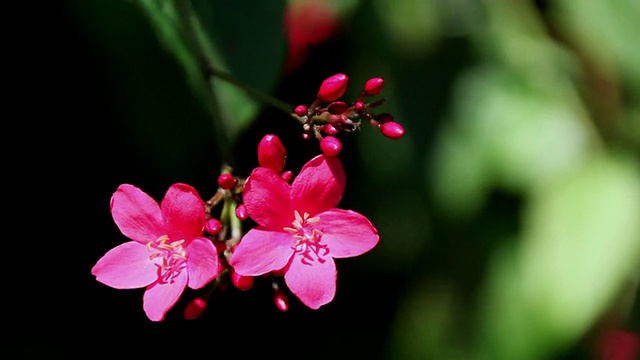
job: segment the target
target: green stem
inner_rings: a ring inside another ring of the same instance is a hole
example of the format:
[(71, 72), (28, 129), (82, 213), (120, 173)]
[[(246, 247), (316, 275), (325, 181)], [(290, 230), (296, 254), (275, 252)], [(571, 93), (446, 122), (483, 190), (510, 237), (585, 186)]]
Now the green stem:
[(235, 201), (232, 201), (232, 203), (230, 207), (229, 212), (231, 231), (231, 238), (234, 240), (239, 241), (242, 236), (242, 227), (240, 219), (239, 220), (237, 216), (235, 216), (236, 209), (238, 205)]
[(190, 49), (195, 55), (203, 76), (203, 87), (205, 90), (205, 100), (207, 108), (212, 118), (217, 143), (223, 163), (223, 169), (227, 166), (233, 166), (235, 163), (231, 148), (231, 144), (225, 124), (219, 111), (220, 107), (212, 79), (208, 74), (212, 62), (205, 51), (200, 40), (197, 35), (193, 24), (194, 18), (189, 0), (179, 0), (177, 3), (177, 8), (184, 30), (185, 39)]
[(243, 90), (247, 93), (255, 98), (255, 99), (270, 105), (288, 114), (292, 113), (293, 107), (289, 104), (265, 93), (239, 80), (232, 75), (214, 68), (210, 65), (208, 68), (210, 75), (214, 76), (235, 86)]

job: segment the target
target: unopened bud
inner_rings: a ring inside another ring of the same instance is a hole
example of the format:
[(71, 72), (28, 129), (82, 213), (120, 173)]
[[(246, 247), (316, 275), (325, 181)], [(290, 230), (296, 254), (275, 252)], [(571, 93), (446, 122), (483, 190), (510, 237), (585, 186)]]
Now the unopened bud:
[(235, 210), (235, 214), (238, 219), (242, 220), (246, 220), (248, 215), (247, 216), (246, 208), (243, 204), (239, 204), (236, 208)]
[(294, 110), (297, 116), (301, 117), (307, 115), (308, 110), (307, 106), (303, 105), (298, 105)]
[(280, 140), (276, 135), (268, 134), (262, 138), (258, 146), (258, 162), (261, 167), (269, 168), (278, 173), (282, 172), (286, 158), (286, 151)]
[(354, 109), (359, 112), (365, 110), (365, 105), (363, 101), (362, 101), (359, 100), (354, 103)]
[(323, 130), (326, 134), (330, 135), (334, 135), (338, 133), (339, 131), (336, 127), (331, 124), (326, 124), (323, 126)]
[[(218, 253), (222, 253), (226, 251), (227, 250), (227, 246), (225, 241), (213, 241), (213, 243)], [(224, 265), (221, 260), (218, 263), (218, 273), (219, 273), (224, 270)]]
[(284, 180), (288, 183), (290, 182), (293, 174), (292, 171), (284, 171), (281, 175)]
[(340, 152), (342, 148), (342, 145), (339, 139), (333, 136), (325, 136), (320, 142), (320, 147), (324, 155), (330, 157), (337, 156)]
[(289, 308), (289, 304), (287, 295), (281, 290), (278, 288), (274, 290), (274, 303), (279, 310), (283, 312), (286, 312)]
[(222, 226), (221, 222), (217, 219), (215, 218), (211, 218), (206, 221), (205, 226), (205, 231), (210, 234), (212, 235), (216, 235), (220, 233)]
[(232, 283), (236, 286), (239, 290), (244, 291), (251, 289), (254, 283), (254, 278), (251, 276), (245, 276), (241, 275), (234, 271), (232, 271), (231, 276)]
[(384, 82), (383, 78), (377, 77), (373, 78), (372, 78), (367, 81), (364, 87), (364, 91), (365, 95), (369, 96), (373, 96), (377, 95), (381, 92), (383, 88)]
[(186, 320), (193, 320), (199, 318), (203, 313), (207, 306), (207, 301), (199, 296), (188, 303), (184, 311), (183, 315)]
[(394, 140), (399, 139), (404, 135), (405, 131), (403, 127), (398, 123), (393, 121), (389, 121), (381, 124), (380, 126), (380, 130), (384, 136)]
[(347, 103), (340, 101), (335, 101), (328, 105), (327, 110), (330, 114), (336, 115), (340, 115), (347, 111), (349, 109), (349, 105)]
[(222, 173), (218, 178), (218, 184), (221, 188), (229, 190), (234, 188), (237, 185), (238, 181), (234, 176), (228, 173)]
[(382, 113), (376, 116), (376, 120), (380, 123), (384, 123), (389, 122), (394, 120), (394, 116), (392, 114), (388, 113)]
[(346, 91), (348, 84), (348, 76), (342, 73), (338, 73), (324, 80), (321, 85), (317, 95), (317, 99), (321, 102), (331, 102), (336, 100), (340, 98)]

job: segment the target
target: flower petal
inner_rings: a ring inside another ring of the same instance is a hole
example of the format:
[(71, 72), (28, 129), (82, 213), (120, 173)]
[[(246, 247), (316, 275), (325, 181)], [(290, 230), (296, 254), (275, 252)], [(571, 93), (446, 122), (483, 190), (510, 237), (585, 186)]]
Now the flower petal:
[(238, 274), (246, 276), (256, 276), (284, 268), (294, 252), (293, 248), (294, 240), (291, 234), (284, 232), (271, 231), (259, 228), (254, 228), (244, 235), (241, 241), (235, 248), (230, 260), (230, 264)]
[(256, 223), (266, 228), (274, 230), (282, 230), (285, 226), (290, 226), (293, 219), (293, 212), (290, 206), (290, 186), (280, 175), (269, 169), (260, 167), (253, 170), (252, 174), (248, 178), (244, 188), (243, 195), (244, 204), (248, 214)]
[(306, 305), (313, 309), (318, 309), (319, 307), (332, 301), (335, 295), (337, 274), (334, 260), (330, 257), (326, 257), (324, 263), (315, 261), (311, 264), (306, 264), (300, 261), (292, 261), (285, 273), (285, 281), (290, 290)]
[(202, 236), (205, 220), (205, 213), (204, 204), (197, 192), (192, 186), (180, 183), (176, 183), (169, 188), (162, 202), (161, 207), (166, 224), (168, 234), (172, 241), (183, 239), (189, 241), (197, 237)]
[(159, 237), (166, 234), (163, 218), (158, 203), (147, 194), (135, 186), (127, 184), (124, 184), (119, 186), (111, 199), (111, 213), (116, 224), (122, 233), (129, 238), (143, 244), (155, 240)]
[(186, 271), (182, 271), (170, 282), (157, 282), (149, 286), (146, 290), (143, 297), (143, 309), (151, 321), (160, 321), (164, 319), (166, 313), (173, 307), (180, 297), (186, 287), (188, 275)]
[(337, 258), (351, 257), (360, 255), (370, 250), (377, 245), (379, 238), (377, 230), (365, 216), (351, 210), (333, 209), (316, 215), (320, 218), (320, 226), (323, 233), (322, 242), (326, 244), (330, 251), (330, 256)]
[(187, 249), (188, 255), (187, 265), (188, 267), (188, 286), (193, 289), (198, 289), (203, 287), (216, 277), (218, 276), (219, 270), (218, 266), (219, 262), (217, 251), (211, 240), (202, 238), (195, 238), (190, 244)]
[(98, 281), (116, 289), (128, 289), (144, 287), (152, 283), (158, 279), (156, 267), (149, 257), (150, 253), (147, 247), (137, 242), (131, 241), (117, 246), (106, 253), (95, 265), (91, 271)]
[(291, 188), (291, 202), (293, 209), (298, 210), (300, 214), (308, 213), (314, 215), (337, 206), (343, 195), (346, 183), (346, 176), (341, 161), (336, 157), (327, 157), (320, 155), (307, 162), (302, 169), (300, 173), (295, 179)]

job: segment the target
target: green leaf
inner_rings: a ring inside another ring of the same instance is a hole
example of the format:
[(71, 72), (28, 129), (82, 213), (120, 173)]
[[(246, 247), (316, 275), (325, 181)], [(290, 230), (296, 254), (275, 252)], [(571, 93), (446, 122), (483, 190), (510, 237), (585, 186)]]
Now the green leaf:
[(534, 359), (545, 358), (577, 341), (615, 302), (626, 284), (634, 277), (640, 263), (640, 174), (637, 164), (624, 156), (600, 155), (593, 157), (565, 176), (561, 176), (534, 191), (524, 217), (524, 227), (520, 244), (497, 255), (490, 277), (482, 326), (484, 358)]
[[(185, 69), (190, 82), (198, 96), (207, 101), (209, 83), (203, 78), (202, 63), (206, 62), (218, 70), (230, 73), (241, 81), (254, 88), (264, 92), (270, 92), (276, 84), (280, 76), (286, 53), (286, 45), (282, 27), (285, 1), (266, 0), (254, 1), (243, 0), (231, 2), (195, 0), (191, 2), (186, 1), (140, 0), (138, 2), (156, 29), (160, 39), (169, 51), (173, 53)], [(225, 126), (228, 138), (234, 139), (249, 125), (256, 115), (261, 106), (242, 89), (216, 78), (212, 80), (216, 107), (209, 110), (218, 112)], [(190, 23), (185, 25), (185, 14), (180, 12), (189, 11), (186, 17)]]

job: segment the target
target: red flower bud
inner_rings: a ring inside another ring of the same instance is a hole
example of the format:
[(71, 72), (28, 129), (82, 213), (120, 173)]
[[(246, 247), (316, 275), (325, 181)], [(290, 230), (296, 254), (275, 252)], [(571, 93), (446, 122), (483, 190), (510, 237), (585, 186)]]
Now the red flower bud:
[(229, 190), (234, 188), (237, 184), (238, 180), (232, 175), (228, 173), (222, 173), (218, 178), (218, 184), (221, 188)]
[(363, 111), (365, 109), (365, 105), (363, 101), (362, 101), (359, 100), (354, 103), (354, 109), (357, 111)]
[(389, 122), (394, 120), (394, 116), (392, 114), (388, 113), (382, 113), (376, 116), (376, 120), (380, 123), (384, 123)]
[(231, 276), (232, 282), (239, 290), (244, 291), (246, 291), (253, 287), (254, 282), (254, 278), (251, 276), (245, 276), (241, 275), (234, 271), (232, 271)]
[(301, 117), (307, 115), (308, 110), (307, 106), (303, 105), (298, 105), (294, 110), (297, 116)]
[(347, 111), (349, 109), (349, 105), (347, 103), (340, 101), (334, 101), (328, 105), (327, 110), (330, 114), (336, 115), (340, 115)]
[(364, 91), (365, 95), (369, 96), (373, 96), (377, 95), (381, 92), (383, 88), (384, 82), (383, 78), (377, 77), (373, 78), (372, 78), (367, 81), (364, 87)]
[[(222, 253), (227, 250), (227, 246), (225, 241), (213, 241), (213, 243), (218, 253)], [(220, 260), (218, 263), (218, 273), (219, 273), (224, 270), (224, 264)]]
[(269, 168), (278, 173), (282, 172), (286, 158), (286, 151), (280, 140), (276, 135), (268, 134), (263, 137), (258, 146), (258, 161), (261, 167)]
[(291, 172), (293, 171), (286, 171), (281, 174), (281, 175), (284, 180), (288, 183), (291, 181), (293, 173)]
[(394, 140), (399, 139), (404, 135), (405, 131), (403, 127), (398, 123), (393, 121), (389, 121), (382, 124), (381, 123), (380, 129), (383, 135), (389, 138)]
[(218, 235), (221, 230), (222, 226), (221, 222), (217, 219), (213, 218), (211, 218), (206, 221), (205, 226), (205, 231), (212, 235)]
[(274, 302), (276, 306), (280, 311), (285, 312), (287, 311), (289, 307), (288, 298), (286, 294), (281, 290), (278, 287), (274, 292)]
[(348, 84), (348, 76), (342, 73), (338, 73), (324, 80), (321, 85), (317, 95), (317, 99), (321, 102), (329, 102), (334, 101), (340, 98), (346, 91)]
[(330, 135), (334, 135), (338, 133), (339, 131), (338, 129), (331, 124), (326, 124), (323, 126), (323, 130), (326, 134)]
[(325, 136), (320, 142), (320, 147), (324, 155), (329, 157), (336, 156), (341, 152), (342, 146), (340, 140), (335, 137), (331, 136)]
[(203, 298), (197, 297), (188, 303), (184, 311), (183, 315), (186, 320), (193, 320), (199, 318), (203, 313), (207, 306), (207, 302)]
[(236, 208), (235, 213), (237, 218), (241, 220), (246, 220), (248, 215), (247, 216), (246, 208), (243, 204), (239, 204)]

